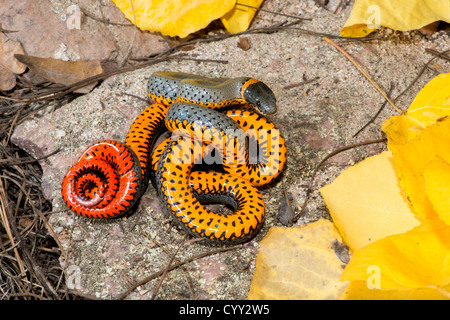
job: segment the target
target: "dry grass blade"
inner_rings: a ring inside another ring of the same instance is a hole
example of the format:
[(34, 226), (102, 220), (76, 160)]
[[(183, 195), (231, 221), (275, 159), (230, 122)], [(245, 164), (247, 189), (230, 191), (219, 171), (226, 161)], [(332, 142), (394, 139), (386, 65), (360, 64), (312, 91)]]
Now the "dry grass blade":
[(31, 299), (36, 300), (63, 299), (68, 297), (66, 293), (59, 293), (58, 289), (63, 282), (64, 274), (59, 265), (59, 258), (63, 250), (56, 248), (61, 245), (54, 240), (55, 235), (51, 236), (52, 231), (47, 221), (46, 215), (51, 211), (51, 206), (42, 196), (40, 188), (40, 179), (42, 171), (38, 163), (9, 143), (9, 130), (4, 130), (0, 134), (3, 139), (0, 143), (0, 292), (0, 299)]
[(15, 241), (15, 239), (12, 233), (8, 215), (6, 211), (6, 205), (8, 202), (6, 193), (3, 184), (2, 180), (0, 178), (0, 215), (2, 223), (7, 235), (12, 248), (20, 270), (20, 274), (25, 275), (25, 270), (23, 262), (19, 254)]

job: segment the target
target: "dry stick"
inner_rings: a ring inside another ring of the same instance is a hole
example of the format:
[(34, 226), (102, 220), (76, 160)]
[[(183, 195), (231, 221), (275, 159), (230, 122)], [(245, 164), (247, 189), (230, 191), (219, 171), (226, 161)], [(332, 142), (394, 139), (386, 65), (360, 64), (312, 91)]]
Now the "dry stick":
[(20, 272), (23, 276), (25, 274), (25, 270), (24, 265), (17, 248), (15, 243), (14, 238), (9, 221), (6, 205), (7, 201), (7, 198), (5, 190), (2, 179), (0, 177), (0, 217), (3, 222), (3, 226), (13, 248), (14, 254), (19, 266)]
[(448, 50), (444, 52), (441, 53), (433, 49), (429, 48), (430, 49), (426, 49), (425, 51), (443, 59), (450, 61), (450, 56), (446, 55), (450, 50)]
[(339, 2), (333, 13), (336, 14), (337, 14), (337, 11), (341, 8), (342, 4), (342, 1), (344, 0), (339, 0)]
[(366, 141), (345, 146), (333, 151), (326, 156), (316, 167), (312, 174), (311, 180), (308, 184), (307, 189), (307, 194), (302, 207), (300, 211), (291, 222), (292, 224), (296, 222), (303, 214), (306, 208), (312, 189), (312, 185), (314, 181), (316, 175), (321, 166), (330, 158), (344, 151), (354, 148), (371, 144), (380, 143), (384, 143), (388, 140), (385, 138), (373, 140)]
[[(405, 89), (393, 99), (394, 103), (398, 101), (400, 97), (404, 95), (418, 80), (433, 61), (438, 58), (442, 58), (450, 61), (450, 57), (446, 55), (450, 50), (447, 50), (443, 52), (439, 52), (435, 50), (431, 49), (426, 49), (426, 52), (436, 55), (428, 61), (419, 72), (417, 75)], [(376, 118), (384, 107), (386, 105), (387, 101), (386, 101), (380, 109), (370, 121), (353, 136), (354, 137), (360, 133), (364, 128), (376, 119)], [(392, 91), (392, 82), (390, 91)], [(388, 94), (390, 98), (390, 93), (388, 93)]]
[(5, 146), (7, 145), (10, 139), (12, 132), (13, 129), (20, 115), (24, 109), (25, 107), (25, 105), (23, 105), (17, 112), (11, 124), (5, 144)]
[(383, 91), (379, 87), (368, 75), (356, 61), (344, 50), (333, 41), (325, 36), (324, 40), (332, 45), (336, 48), (348, 58), (358, 69), (369, 81), (382, 95), (389, 103), (399, 114), (403, 114), (405, 112), (396, 107), (395, 105)]
[(364, 42), (376, 40), (380, 40), (386, 38), (383, 36), (378, 36), (364, 37), (346, 38), (339, 35), (329, 34), (331, 33), (318, 32), (302, 28), (294, 27), (290, 27), (292, 28), (288, 28), (285, 30), (299, 31), (304, 34), (315, 36), (331, 38), (338, 39), (346, 42), (352, 42), (356, 41), (360, 42)]
[(131, 55), (132, 49), (134, 45), (138, 29), (136, 22), (136, 17), (133, 2), (133, 0), (129, 0), (131, 8), (133, 14), (133, 18), (135, 27), (134, 29), (133, 38), (125, 55), (123, 61), (118, 65), (121, 67), (123, 67), (126, 63), (127, 62), (130, 55)]
[[(61, 251), (61, 256), (62, 254), (63, 258), (67, 260), (67, 256), (59, 239), (53, 229), (50, 225), (47, 219), (43, 213), (39, 210), (37, 210), (33, 202), (29, 201), (31, 207), (34, 213), (38, 215), (47, 229), (48, 231), (54, 239)], [(19, 182), (15, 180), (10, 177), (4, 175), (0, 175), (0, 179), (1, 179), (2, 178), (6, 179), (14, 183), (25, 194), (27, 193), (23, 187), (21, 186)], [(0, 191), (2, 190), (3, 186), (0, 181)]]
[(424, 66), (421, 70), (416, 77), (405, 90), (400, 93), (394, 100), (395, 101), (396, 101), (406, 92), (411, 88), (414, 84), (422, 75), (431, 63), (433, 61), (438, 58), (440, 58), (446, 55), (446, 54), (450, 52), (450, 50), (446, 50), (446, 51), (439, 53), (429, 60)]
[[(57, 293), (54, 289), (52, 285), (50, 284), (39, 266), (33, 258), (30, 252), (23, 241), (18, 242), (19, 247), (25, 258), (25, 260), (29, 265), (30, 273), (34, 274), (46, 291), (56, 299), (61, 299)], [(19, 232), (18, 232), (16, 223), (14, 219), (11, 214), (6, 213), (9, 219), (10, 223), (11, 230), (14, 235), (17, 239), (21, 239)], [(26, 190), (15, 180), (5, 176), (1, 176), (8, 179), (17, 185), (25, 195), (27, 194)], [(0, 178), (0, 186), (4, 194), (4, 189)], [(29, 201), (34, 211), (35, 211), (33, 203)]]
[(7, 295), (11, 297), (30, 297), (41, 300), (49, 300), (51, 299), (45, 298), (37, 294), (31, 293), (11, 293)]
[(142, 101), (147, 104), (151, 103), (151, 102), (147, 96), (147, 98), (143, 98), (140, 96), (124, 92), (122, 92), (118, 95), (121, 96), (125, 95), (127, 96), (135, 98)]
[(245, 4), (239, 3), (238, 2), (234, 5), (237, 5), (246, 7), (260, 11), (270, 13), (276, 15), (288, 17), (298, 19), (311, 21), (313, 19), (311, 18), (303, 18), (299, 16), (296, 16), (282, 13), (278, 12), (271, 11), (269, 10), (256, 7)]
[[(76, 90), (85, 87), (85, 86), (105, 79), (117, 74), (133, 71), (142, 68), (155, 64), (166, 61), (170, 59), (176, 59), (197, 61), (204, 62), (213, 62), (228, 63), (222, 60), (215, 60), (201, 59), (189, 58), (187, 59), (182, 57), (182, 55), (178, 55), (174, 56), (165, 56), (154, 58), (150, 60), (134, 65), (130, 65), (106, 72), (87, 78), (73, 84), (65, 86), (61, 88), (56, 88), (40, 94), (31, 97), (27, 99), (21, 99), (8, 97), (4, 96), (0, 96), (0, 99), (24, 103), (29, 103), (42, 101), (50, 99), (54, 99), (63, 96)], [(166, 50), (170, 51), (174, 48)]]
[(303, 81), (298, 83), (290, 84), (283, 87), (283, 89), (290, 89), (298, 87), (304, 85), (314, 82), (319, 79), (319, 77), (315, 77), (315, 78), (308, 80)]
[(19, 99), (2, 96), (0, 96), (1, 99), (25, 103), (29, 103), (52, 99), (63, 96), (87, 85), (98, 81), (103, 80), (111, 76), (125, 72), (133, 71), (142, 68), (164, 61), (167, 61), (168, 58), (156, 58), (156, 59), (144, 62), (140, 64), (136, 65), (131, 65), (120, 68), (99, 74), (85, 79), (70, 85), (60, 88), (53, 89), (38, 95), (32, 97), (27, 99)]
[(83, 13), (83, 14), (92, 19), (99, 22), (106, 24), (121, 26), (128, 27), (132, 27), (135, 25), (131, 23), (121, 23), (108, 21), (95, 16), (88, 12), (84, 9), (81, 6), (80, 9)]
[[(381, 106), (372, 118), (362, 127), (352, 136), (355, 137), (361, 132), (368, 126), (375, 121), (375, 120), (383, 110), (387, 103), (386, 99)], [(388, 92), (387, 94), (390, 98), (394, 87), (394, 85), (391, 81), (390, 87)]]
[(156, 287), (153, 292), (152, 297), (151, 295), (151, 300), (154, 300), (164, 279), (168, 272), (170, 267), (174, 260), (178, 252), (181, 248), (182, 246), (190, 244), (198, 241), (205, 240), (201, 238), (196, 238), (194, 239), (188, 239), (181, 242), (174, 253), (173, 254), (159, 281)]
[(169, 56), (179, 48), (197, 43), (218, 41), (246, 34), (272, 33), (288, 29), (288, 27), (295, 25), (303, 21), (299, 19), (293, 22), (283, 22), (272, 26), (252, 29), (233, 34), (218, 35), (210, 37), (191, 40), (177, 45), (163, 51), (151, 57), (151, 60), (146, 61), (135, 65), (126, 66), (90, 77), (70, 85), (60, 88), (53, 89), (41, 94), (36, 95), (26, 99), (20, 99), (3, 96), (0, 96), (1, 99), (18, 102), (27, 103), (36, 102), (56, 98), (72, 92), (87, 85), (107, 78), (114, 75), (139, 69), (171, 59), (181, 58), (178, 56)]
[[(171, 253), (166, 249), (158, 242), (149, 235), (144, 231), (143, 231), (141, 227), (139, 225), (139, 231), (146, 237), (153, 242), (160, 248), (169, 256), (171, 256)], [(180, 266), (180, 268), (184, 276), (193, 299), (194, 297), (195, 299), (195, 295), (189, 280), (188, 276), (184, 267), (182, 266)], [(131, 228), (130, 229), (130, 230), (134, 228), (135, 227)]]
[[(211, 255), (222, 252), (244, 248), (241, 246), (232, 246), (234, 247), (229, 247), (221, 248), (214, 250), (207, 251), (192, 257), (185, 260), (171, 265), (170, 268), (166, 271), (170, 271), (173, 270), (178, 267), (188, 263), (195, 260)], [(139, 286), (144, 284), (151, 280), (155, 279), (157, 277), (162, 275), (165, 271), (166, 270), (161, 270), (157, 272), (156, 272), (149, 276), (139, 281), (124, 292), (118, 299), (121, 300), (125, 298), (129, 293)]]
[(35, 159), (31, 157), (21, 158), (13, 160), (9, 159), (0, 159), (0, 166), (8, 166), (17, 165), (28, 164), (40, 161), (45, 159), (59, 152), (60, 150), (58, 149), (42, 157)]

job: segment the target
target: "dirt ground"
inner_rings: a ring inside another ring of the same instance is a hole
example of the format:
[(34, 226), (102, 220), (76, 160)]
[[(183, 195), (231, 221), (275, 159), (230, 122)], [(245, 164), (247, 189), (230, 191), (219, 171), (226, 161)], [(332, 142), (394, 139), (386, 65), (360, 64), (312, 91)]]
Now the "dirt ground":
[[(310, 35), (294, 28), (270, 34), (251, 34), (208, 43), (198, 43), (183, 53), (188, 57), (204, 61), (172, 59), (135, 71), (118, 74), (106, 79), (91, 92), (59, 107), (51, 105), (15, 128), (11, 141), (37, 159), (58, 149), (56, 154), (40, 162), (43, 170), (42, 192), (54, 207), (49, 222), (64, 250), (59, 262), (67, 271), (69, 287), (83, 294), (105, 299), (117, 299), (134, 283), (167, 266), (172, 254), (187, 235), (173, 224), (171, 218), (164, 213), (154, 188), (150, 186), (133, 214), (123, 219), (108, 221), (94, 221), (74, 215), (62, 201), (60, 186), (64, 174), (86, 147), (102, 139), (124, 140), (132, 121), (148, 105), (138, 97), (146, 99), (146, 83), (149, 76), (155, 71), (170, 70), (219, 77), (251, 76), (264, 82), (276, 93), (278, 112), (269, 118), (280, 128), (286, 140), (288, 162), (286, 170), (276, 184), (261, 191), (267, 208), (265, 225), (254, 239), (237, 248), (198, 259), (168, 273), (157, 294), (156, 299), (245, 299), (252, 281), (258, 244), (272, 226), (281, 226), (280, 215), (285, 211), (283, 185), (292, 198), (298, 214), (303, 205), (315, 167), (327, 154), (341, 147), (360, 142), (382, 138), (381, 123), (395, 112), (388, 104), (372, 123), (354, 136), (376, 113), (385, 100), (365, 78), (343, 55), (317, 35)], [(357, 60), (378, 85), (395, 97), (410, 85), (428, 60), (433, 57), (426, 49), (434, 49), (440, 52), (450, 49), (449, 32), (445, 30), (424, 36), (417, 31), (403, 32), (382, 29), (373, 34), (375, 41), (335, 41)], [(37, 39), (28, 39), (27, 54), (62, 57), (71, 60), (93, 58), (121, 60), (126, 54), (133, 28), (122, 26), (107, 26), (84, 15), (81, 30), (85, 45), (91, 52), (78, 47), (74, 34), (78, 30), (62, 31), (57, 39), (43, 36), (49, 44), (42, 49), (36, 45)], [(331, 1), (324, 8), (313, 1), (283, 1), (269, 0), (264, 3), (263, 9), (311, 18), (295, 27), (337, 36), (350, 13), (352, 2)], [(347, 150), (329, 159), (314, 177), (312, 192), (304, 212), (294, 225), (305, 224), (323, 217), (331, 219), (317, 188), (331, 182), (345, 168), (385, 149), (383, 142)], [(107, 1), (41, 1), (37, 5), (57, 20), (73, 2), (91, 13), (98, 13), (98, 4), (103, 5), (104, 13), (116, 21), (127, 22)], [(438, 73), (450, 71), (450, 64), (442, 60), (436, 60), (395, 104), (405, 110), (422, 86)], [(139, 57), (168, 48), (169, 44), (162, 36), (140, 35), (132, 56)], [(195, 243), (180, 248), (175, 261), (182, 261), (211, 250), (220, 248)], [(158, 277), (138, 287), (127, 295), (126, 299), (150, 299), (158, 281)], [(251, 28), (268, 26), (291, 19), (266, 12), (259, 12)], [(248, 38), (250, 49), (244, 50), (239, 47), (239, 38)], [(5, 29), (13, 27), (6, 25), (0, 9), (0, 21)], [(55, 23), (54, 28), (64, 29), (64, 24)], [(11, 36), (18, 38), (27, 36), (19, 33)]]

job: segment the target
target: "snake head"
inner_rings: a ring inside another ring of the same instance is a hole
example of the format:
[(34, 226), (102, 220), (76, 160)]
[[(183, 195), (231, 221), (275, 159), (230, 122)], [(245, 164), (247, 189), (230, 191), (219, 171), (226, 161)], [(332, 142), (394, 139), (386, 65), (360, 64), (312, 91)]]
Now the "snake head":
[(248, 103), (252, 105), (261, 113), (265, 115), (272, 114), (276, 112), (276, 99), (274, 94), (268, 86), (262, 82), (251, 79), (254, 80), (247, 87), (243, 93), (243, 97)]

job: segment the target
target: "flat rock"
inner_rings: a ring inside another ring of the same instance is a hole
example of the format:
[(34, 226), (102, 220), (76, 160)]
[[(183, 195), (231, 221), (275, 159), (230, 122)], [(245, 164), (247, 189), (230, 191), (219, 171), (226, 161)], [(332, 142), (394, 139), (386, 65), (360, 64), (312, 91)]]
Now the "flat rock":
[[(132, 44), (131, 58), (142, 58), (161, 51), (167, 47), (161, 36), (146, 32), (134, 31), (135, 27), (126, 27), (106, 23), (110, 21), (116, 23), (130, 24), (111, 0), (104, 4), (100, 1), (81, 0), (74, 3), (67, 1), (38, 0), (34, 1), (20, 0), (0, 0), (0, 24), (4, 30), (14, 31), (7, 34), (9, 38), (20, 41), (27, 55), (42, 57), (48, 57), (65, 60), (91, 60), (96, 59), (121, 61), (127, 53)], [(84, 11), (90, 16), (84, 15)], [(90, 15), (98, 19), (94, 20)]]

